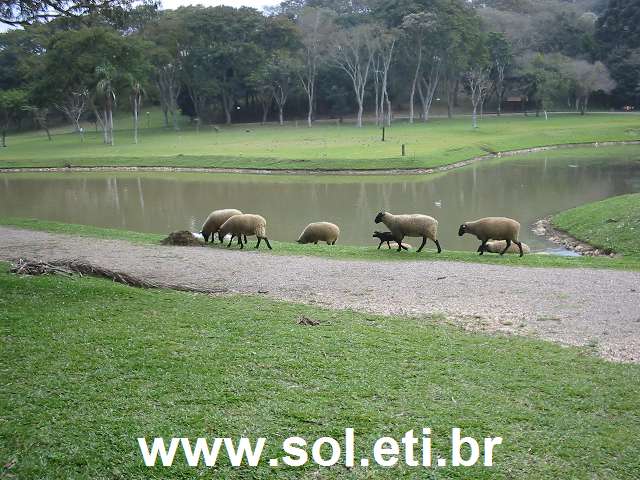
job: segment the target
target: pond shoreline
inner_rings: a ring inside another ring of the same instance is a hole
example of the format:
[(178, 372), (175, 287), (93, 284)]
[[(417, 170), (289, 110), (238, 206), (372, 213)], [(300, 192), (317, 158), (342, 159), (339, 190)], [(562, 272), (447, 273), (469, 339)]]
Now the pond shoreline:
[(532, 153), (573, 148), (595, 147), (593, 148), (626, 145), (640, 145), (640, 140), (631, 140), (627, 141), (617, 141), (595, 142), (560, 144), (497, 152), (479, 156), (437, 167), (408, 169), (399, 168), (391, 169), (287, 169), (252, 168), (203, 167), (153, 166), (81, 166), (55, 167), (0, 167), (0, 173), (50, 173), (73, 172), (176, 172), (199, 173), (219, 173), (269, 175), (390, 175), (426, 175), (445, 172), (463, 167), (477, 162)]
[(555, 227), (552, 223), (550, 215), (535, 222), (532, 226), (533, 233), (569, 250), (584, 256), (617, 257), (616, 253), (608, 249), (601, 249), (574, 237), (568, 233)]

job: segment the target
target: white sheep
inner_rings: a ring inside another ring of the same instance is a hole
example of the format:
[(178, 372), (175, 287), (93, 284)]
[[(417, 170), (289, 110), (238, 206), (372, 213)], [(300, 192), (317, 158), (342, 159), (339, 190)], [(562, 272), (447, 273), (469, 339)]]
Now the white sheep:
[(521, 242), (518, 239), (520, 227), (520, 223), (515, 220), (504, 217), (487, 217), (470, 222), (463, 223), (459, 228), (458, 235), (462, 236), (466, 233), (474, 235), (482, 242), (477, 251), (482, 255), (485, 250), (488, 240), (506, 240), (506, 247), (500, 252), (500, 256), (504, 254), (510, 246), (512, 242), (519, 246), (520, 257), (524, 256)]
[(266, 235), (266, 221), (262, 216), (254, 214), (243, 214), (230, 217), (218, 230), (219, 239), (222, 244), (224, 240), (225, 235), (231, 234), (231, 239), (228, 246), (229, 248), (234, 237), (238, 236), (238, 243), (242, 249), (243, 245), (241, 236), (245, 235), (245, 244), (247, 235), (256, 235), (258, 240), (255, 248), (259, 248), (260, 242), (264, 239), (269, 249), (273, 249), (272, 248)]
[[(500, 240), (498, 241), (488, 241), (485, 246), (485, 251), (489, 253), (500, 253), (505, 249), (506, 245), (506, 240)], [(505, 253), (519, 253), (519, 249), (515, 243), (512, 243), (509, 247)], [(521, 243), (523, 252), (526, 254), (530, 254), (530, 247), (522, 241)]]
[(329, 245), (334, 245), (339, 237), (340, 233), (340, 230), (338, 226), (329, 222), (317, 222), (308, 224), (298, 238), (297, 243), (304, 244), (312, 243), (316, 244), (320, 241), (324, 241)]
[[(221, 210), (216, 210), (210, 213), (204, 223), (200, 232), (203, 237), (205, 244), (208, 240), (209, 236), (211, 236), (211, 242), (214, 242), (215, 233), (217, 233), (221, 225), (225, 223), (231, 216), (243, 214), (240, 210), (234, 209), (219, 209)], [(246, 237), (245, 242), (246, 244)]]
[(397, 251), (401, 251), (402, 240), (405, 236), (414, 237), (422, 237), (423, 241), (417, 252), (418, 253), (422, 250), (428, 237), (436, 244), (439, 254), (442, 250), (440, 244), (437, 238), (438, 221), (430, 216), (420, 214), (398, 215), (394, 215), (385, 211), (381, 211), (375, 218), (375, 223), (384, 223), (389, 229), (398, 245)]

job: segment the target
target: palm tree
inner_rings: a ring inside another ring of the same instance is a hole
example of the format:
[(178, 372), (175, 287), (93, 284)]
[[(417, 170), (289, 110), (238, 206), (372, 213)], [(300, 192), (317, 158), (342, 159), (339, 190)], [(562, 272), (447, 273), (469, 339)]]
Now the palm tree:
[(138, 136), (139, 114), (142, 101), (143, 97), (146, 93), (140, 81), (135, 79), (134, 77), (130, 75), (129, 79), (131, 91), (131, 100), (133, 109), (134, 123), (134, 143), (137, 144), (138, 142)]
[(108, 63), (97, 67), (96, 68), (96, 74), (100, 79), (97, 84), (96, 88), (98, 95), (104, 97), (104, 115), (105, 143), (112, 145), (114, 145), (113, 127), (113, 109), (116, 99), (116, 95), (113, 84), (116, 71), (114, 66)]

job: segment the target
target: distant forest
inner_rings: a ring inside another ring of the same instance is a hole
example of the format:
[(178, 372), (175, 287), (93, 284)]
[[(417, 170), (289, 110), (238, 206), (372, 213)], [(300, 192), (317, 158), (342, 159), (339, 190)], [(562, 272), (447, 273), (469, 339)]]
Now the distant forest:
[(456, 111), (497, 112), (527, 110), (542, 116), (549, 109), (585, 112), (590, 108), (621, 110), (640, 107), (640, 0), (353, 0), (289, 0), (264, 12), (249, 8), (195, 6), (160, 11), (154, 3), (135, 4), (105, 0), (101, 3), (43, 2), (8, 4), (0, 8), (0, 21), (22, 27), (0, 34), (0, 120), (6, 128), (19, 126), (29, 119), (39, 125), (64, 117), (79, 129), (81, 119), (90, 119), (101, 126), (108, 144), (115, 108), (131, 111), (136, 119), (144, 106), (160, 105), (167, 128), (178, 128), (177, 116), (182, 113), (198, 123), (304, 120), (311, 124), (315, 118), (354, 118), (359, 126), (365, 116), (374, 117), (379, 124), (392, 122), (394, 112), (408, 117), (410, 122), (427, 121), (435, 105), (451, 117)]

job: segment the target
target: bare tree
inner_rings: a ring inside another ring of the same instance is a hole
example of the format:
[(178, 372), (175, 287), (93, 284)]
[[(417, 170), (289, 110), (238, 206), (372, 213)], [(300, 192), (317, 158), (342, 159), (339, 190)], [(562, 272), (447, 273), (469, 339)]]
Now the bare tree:
[(438, 55), (433, 55), (429, 60), (429, 62), (424, 62), (423, 70), (425, 70), (420, 77), (418, 85), (418, 91), (422, 107), (421, 117), (424, 122), (428, 122), (430, 109), (440, 80), (442, 65), (442, 60)]
[(306, 93), (308, 101), (308, 114), (307, 119), (309, 128), (312, 126), (314, 102), (315, 102), (315, 91), (318, 68), (325, 53), (328, 41), (334, 29), (334, 18), (335, 14), (330, 10), (308, 7), (302, 11), (297, 22), (302, 35), (303, 51), (302, 64), (298, 71), (299, 78)]
[(340, 68), (348, 75), (352, 82), (358, 108), (356, 125), (362, 128), (362, 120), (364, 109), (364, 97), (369, 75), (375, 52), (375, 36), (373, 27), (369, 25), (361, 25), (343, 30), (336, 35), (333, 53), (333, 59), (336, 65)]
[[(375, 108), (376, 112), (376, 124), (380, 125), (386, 121), (387, 125), (391, 124), (391, 104), (388, 92), (388, 74), (393, 57), (395, 45), (397, 40), (397, 34), (392, 31), (385, 31), (381, 27), (377, 27), (372, 38), (372, 43), (371, 48), (375, 49), (372, 62), (374, 73), (374, 84), (376, 104)], [(385, 104), (387, 108), (385, 116)]]
[(174, 130), (178, 131), (177, 112), (178, 108), (177, 104), (177, 100), (180, 93), (180, 82), (179, 77), (180, 69), (177, 61), (160, 66), (156, 69), (155, 78), (156, 85), (160, 94), (161, 107), (164, 115), (165, 125), (167, 128), (169, 125), (169, 115), (171, 115), (172, 123)]
[(99, 97), (102, 97), (104, 109), (102, 121), (104, 132), (105, 143), (114, 146), (113, 123), (113, 110), (116, 98), (114, 86), (115, 69), (110, 63), (96, 67), (96, 73), (100, 79), (96, 87), (96, 91)]
[[(421, 13), (410, 14), (404, 17), (401, 28), (405, 35), (404, 39), (409, 45), (408, 51), (410, 60), (415, 62), (414, 74), (410, 85), (409, 104), (409, 124), (414, 122), (414, 114), (415, 94), (418, 88), (421, 88), (421, 82), (424, 57), (428, 56), (428, 52), (430, 40), (430, 35), (434, 32), (436, 24), (436, 18), (434, 14), (427, 12), (419, 12)], [(425, 101), (426, 98), (423, 91), (419, 90), (424, 111), (429, 112), (425, 108), (427, 104)], [(428, 85), (434, 84), (434, 92), (437, 85), (437, 76), (436, 81), (432, 82), (428, 81)], [(431, 79), (431, 73), (434, 73), (433, 67), (427, 77)], [(439, 61), (438, 67), (435, 71), (439, 73)]]
[(73, 125), (76, 132), (80, 132), (81, 130), (79, 121), (86, 109), (89, 92), (86, 88), (82, 88), (77, 91), (69, 93), (62, 102), (54, 105), (57, 109), (66, 116)]
[(48, 108), (42, 108), (34, 106), (28, 105), (23, 107), (23, 109), (31, 114), (34, 122), (37, 128), (42, 128), (45, 132), (49, 141), (53, 140), (52, 139), (48, 126), (47, 119), (49, 111)]
[(564, 69), (567, 75), (574, 80), (575, 84), (576, 103), (576, 107), (583, 116), (587, 112), (590, 97), (593, 92), (602, 91), (609, 94), (616, 86), (616, 82), (612, 79), (606, 66), (601, 62), (596, 62), (592, 64), (583, 60), (571, 60), (566, 65)]
[(472, 124), (473, 128), (478, 128), (477, 119), (477, 112), (478, 108), (483, 102), (487, 92), (491, 84), (489, 77), (489, 73), (487, 68), (483, 66), (475, 66), (464, 76), (470, 93), (473, 108), (472, 119)]

